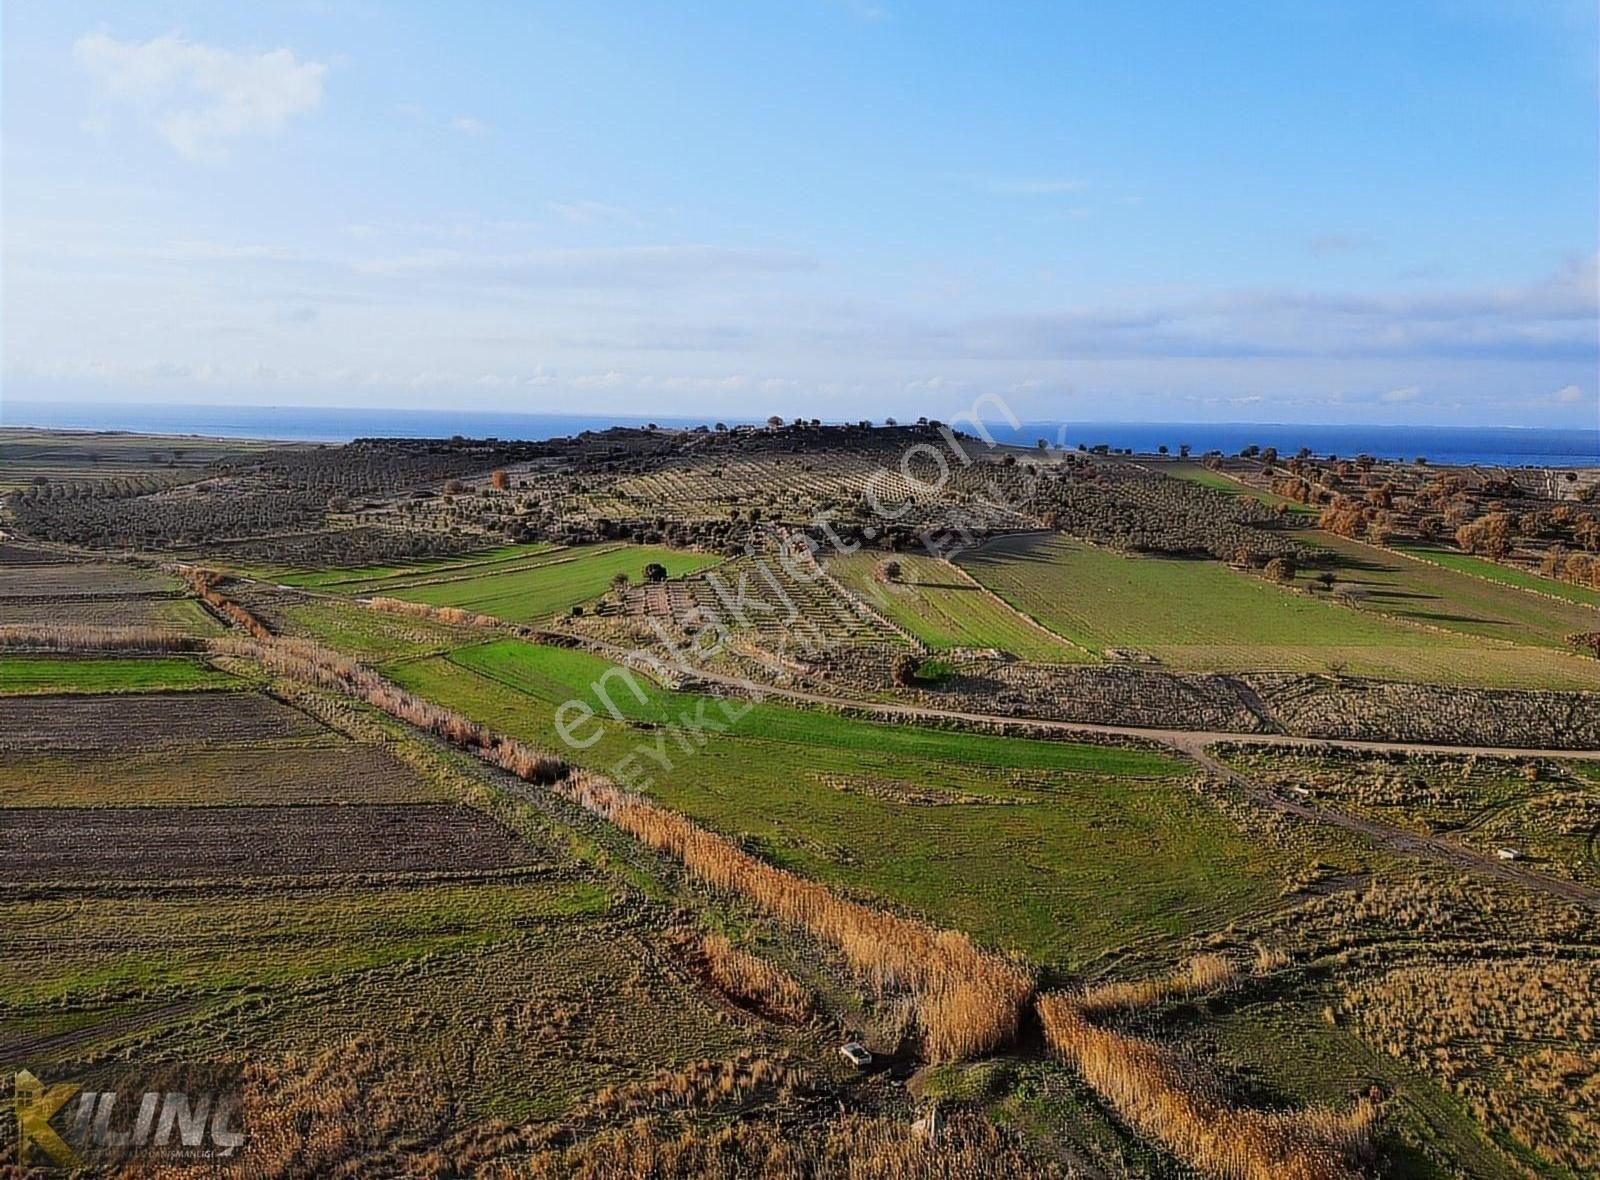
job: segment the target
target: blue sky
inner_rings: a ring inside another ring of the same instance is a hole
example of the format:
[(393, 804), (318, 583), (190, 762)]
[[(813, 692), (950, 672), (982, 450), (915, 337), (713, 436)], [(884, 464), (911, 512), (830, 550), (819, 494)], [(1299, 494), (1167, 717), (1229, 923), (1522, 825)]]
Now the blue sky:
[(1000, 393), (1023, 418), (1597, 425), (1597, 31), (1593, 5), (1562, 0), (1424, 0), (1403, 4), (1242, 0), (1015, 5), (801, 0), (768, 4), (53, 3), (6, 4), (3, 31), (3, 378), (6, 397), (699, 414), (952, 415), (980, 392)]

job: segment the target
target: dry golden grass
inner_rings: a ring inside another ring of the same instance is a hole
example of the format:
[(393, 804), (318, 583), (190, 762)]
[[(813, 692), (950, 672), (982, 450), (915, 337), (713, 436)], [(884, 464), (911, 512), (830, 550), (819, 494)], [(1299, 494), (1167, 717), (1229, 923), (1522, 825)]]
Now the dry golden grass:
[(767, 961), (736, 947), (725, 937), (716, 935), (699, 938), (695, 949), (710, 981), (721, 992), (777, 1019), (798, 1023), (808, 1020), (814, 1008), (814, 997), (786, 974)]
[(387, 1045), (366, 1037), (337, 1044), (315, 1055), (293, 1055), (276, 1062), (250, 1064), (244, 1071), (241, 1119), (248, 1140), (235, 1161), (132, 1160), (118, 1174), (126, 1180), (197, 1180), (214, 1177), (249, 1177), (253, 1180), (294, 1180), (309, 1176), (334, 1178), (441, 1174), (418, 1148), (443, 1136), (452, 1116), (450, 1097), (437, 1079)]
[(1292, 1112), (1266, 1112), (1233, 1106), (1217, 1081), (1187, 1058), (1162, 1046), (1093, 1025), (1073, 996), (1057, 992), (1039, 996), (1037, 1007), (1047, 1042), (1136, 1132), (1155, 1138), (1184, 1163), (1220, 1180), (1359, 1180), (1355, 1161), (1368, 1152), (1377, 1109), (1365, 1100), (1344, 1116), (1321, 1107)]
[[(600, 1092), (560, 1123), (517, 1126), (494, 1120), (452, 1130), (453, 1102), (445, 1079), (407, 1060), (387, 1044), (365, 1037), (310, 1055), (246, 1067), (241, 1122), (249, 1138), (238, 1158), (224, 1161), (134, 1160), (118, 1172), (127, 1180), (282, 1180), (310, 1176), (349, 1180), (372, 1176), (442, 1177), (471, 1175), (493, 1180), (620, 1180), (641, 1176), (709, 1180), (758, 1175), (779, 1180), (925, 1180), (955, 1176), (987, 1180), (1066, 1180), (1066, 1168), (1033, 1155), (1021, 1137), (972, 1112), (952, 1112), (934, 1137), (901, 1119), (815, 1112), (798, 1125), (786, 1117), (763, 1117), (764, 1106), (795, 1114), (792, 1098), (804, 1084), (791, 1068), (759, 1058), (693, 1064), (640, 1083)], [(705, 1129), (695, 1117), (729, 1105), (741, 1108), (743, 1118)]]
[(243, 606), (226, 596), (217, 588), (222, 576), (215, 571), (194, 567), (179, 567), (195, 595), (220, 615), (231, 625), (236, 626), (258, 640), (272, 640), (273, 634), (264, 623)]
[(1137, 1010), (1177, 1000), (1192, 1000), (1232, 986), (1238, 980), (1239, 972), (1235, 963), (1221, 953), (1196, 955), (1186, 966), (1169, 973), (1135, 981), (1118, 981), (1086, 988), (1078, 1000), (1079, 1007), (1087, 1017), (1100, 1017), (1119, 1012)]
[(381, 596), (362, 600), (367, 607), (380, 612), (422, 618), (449, 624), (494, 628), (501, 628), (505, 624), (497, 617), (448, 606), (436, 606)]
[(99, 651), (192, 652), (204, 650), (207, 641), (202, 638), (157, 628), (130, 626), (42, 625), (12, 624), (0, 626), (0, 648), (54, 651)]
[(804, 1075), (792, 1067), (762, 1057), (746, 1056), (730, 1060), (700, 1060), (678, 1069), (664, 1070), (646, 1081), (602, 1088), (572, 1113), (572, 1118), (610, 1120), (673, 1109), (706, 1109), (748, 1103), (756, 1094), (764, 1092), (782, 1099), (804, 1088)]
[(1401, 967), (1347, 989), (1342, 1008), (1358, 1032), (1377, 1047), (1436, 1076), (1465, 1099), (1478, 1120), (1508, 1132), (1541, 1157), (1578, 1175), (1600, 1175), (1600, 966), (1590, 962), (1528, 957), (1511, 960), (1444, 963)]

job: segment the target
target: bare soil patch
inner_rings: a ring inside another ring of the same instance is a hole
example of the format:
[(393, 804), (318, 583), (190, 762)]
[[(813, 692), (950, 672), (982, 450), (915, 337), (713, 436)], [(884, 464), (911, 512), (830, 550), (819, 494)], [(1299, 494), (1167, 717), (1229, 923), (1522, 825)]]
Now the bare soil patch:
[(0, 881), (73, 883), (442, 871), (491, 870), (529, 863), (529, 851), (513, 834), (483, 814), (459, 805), (404, 805), (159, 808), (33, 808), (0, 810), (0, 844), (9, 852), (0, 865)]
[(0, 749), (25, 751), (68, 750), (91, 751), (204, 744), (243, 743), (321, 735), (333, 740), (333, 735), (303, 713), (264, 695), (235, 692), (213, 693), (194, 692), (104, 695), (29, 696), (0, 699)]

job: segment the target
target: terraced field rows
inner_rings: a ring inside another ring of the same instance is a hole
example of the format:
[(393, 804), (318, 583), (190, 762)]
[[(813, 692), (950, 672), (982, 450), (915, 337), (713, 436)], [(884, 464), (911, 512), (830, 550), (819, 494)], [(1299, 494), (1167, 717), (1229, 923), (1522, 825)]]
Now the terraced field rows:
[(286, 585), (345, 593), (379, 593), (383, 592), (365, 584), (426, 577), (431, 574), (445, 574), (482, 570), (535, 557), (559, 548), (546, 543), (503, 546), (457, 557), (445, 557), (411, 563), (379, 565), (356, 568), (319, 569), (310, 571), (275, 569), (252, 571), (260, 578)]
[[(860, 551), (852, 554), (834, 556), (826, 562), (830, 572), (860, 597), (935, 650), (955, 648), (998, 649), (1039, 663), (1080, 663), (1094, 658), (1084, 648), (1068, 643), (1018, 613), (950, 563), (923, 555), (906, 553), (889, 555), (874, 551)], [(902, 572), (900, 580), (887, 583), (875, 573), (888, 559), (897, 562)]]
[(0, 751), (77, 750), (94, 751), (132, 748), (260, 742), (288, 738), (327, 738), (326, 731), (302, 713), (275, 700), (253, 693), (215, 692), (135, 693), (115, 696), (57, 696), (35, 695), (0, 698)]
[(874, 615), (843, 595), (810, 567), (791, 566), (773, 554), (737, 558), (703, 574), (674, 583), (631, 587), (624, 603), (626, 614), (667, 619), (692, 629), (710, 621), (736, 632), (752, 632), (761, 646), (772, 651), (796, 651), (806, 645), (859, 644), (905, 645), (903, 638)]
[(544, 554), (527, 563), (504, 569), (494, 566), (441, 580), (442, 575), (410, 583), (399, 580), (363, 584), (364, 592), (440, 606), (456, 607), (519, 623), (543, 622), (606, 594), (616, 574), (625, 574), (634, 582), (642, 581), (644, 568), (653, 562), (663, 565), (671, 576), (680, 576), (707, 568), (721, 559), (711, 555), (655, 546), (618, 544), (586, 546)]
[(61, 623), (65, 617), (87, 625), (157, 626), (193, 634), (215, 633), (219, 626), (194, 600), (183, 597), (184, 585), (176, 578), (159, 572), (116, 563), (62, 561), (42, 551), (10, 545), (4, 564), (0, 564), (0, 616), (9, 625), (47, 625)]
[(660, 966), (613, 899), (611, 883), (574, 864), (560, 849), (529, 842), (383, 749), (333, 733), (304, 713), (251, 692), (14, 699), (0, 704), (0, 840), (9, 851), (0, 878), (0, 1054), (44, 1071), (89, 1059), (156, 1036), (168, 1050), (208, 1061), (244, 1056), (257, 1064), (358, 1036), (369, 1046), (392, 1034), (412, 1061), (448, 1072), (455, 1106), (464, 1118), (558, 1116), (599, 1086), (641, 1080), (701, 1056), (743, 1053), (769, 1033), (728, 1022), (708, 997)]
[(528, 852), (511, 834), (480, 813), (455, 804), (293, 805), (61, 808), (0, 806), (0, 842), (11, 850), (0, 863), (0, 883), (35, 882), (105, 884), (195, 878), (244, 879), (444, 870), (455, 872), (502, 868), (529, 862)]

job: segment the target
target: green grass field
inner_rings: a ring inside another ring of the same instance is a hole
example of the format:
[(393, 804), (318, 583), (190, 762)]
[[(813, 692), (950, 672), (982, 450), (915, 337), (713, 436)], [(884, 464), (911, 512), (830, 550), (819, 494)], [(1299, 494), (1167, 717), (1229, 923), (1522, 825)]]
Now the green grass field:
[[(1593, 607), (1531, 594), (1508, 579), (1489, 580), (1443, 562), (1437, 564), (1412, 559), (1317, 530), (1304, 539), (1334, 554), (1337, 583), (1356, 590), (1362, 607), (1462, 635), (1571, 652), (1564, 637), (1572, 632), (1596, 629), (1600, 622)], [(1302, 585), (1310, 578), (1303, 572)]]
[(902, 570), (901, 582), (885, 585), (873, 572), (884, 559), (882, 553), (863, 551), (829, 558), (827, 566), (830, 573), (869, 604), (936, 651), (958, 647), (1002, 649), (1026, 660), (1048, 663), (1080, 663), (1092, 658), (1089, 653), (1064, 641), (1025, 618), (947, 562), (924, 555), (896, 554)]
[(23, 655), (0, 657), (0, 695), (18, 695), (52, 693), (98, 693), (212, 689), (241, 687), (240, 679), (188, 657), (100, 657)]
[[(1178, 669), (1225, 671), (1277, 670), (1319, 672), (1341, 667), (1350, 674), (1501, 686), (1592, 688), (1594, 670), (1578, 656), (1509, 642), (1539, 634), (1535, 620), (1500, 624), (1507, 633), (1490, 642), (1474, 634), (1410, 624), (1324, 596), (1296, 592), (1216, 562), (1128, 556), (1055, 536), (1032, 534), (998, 539), (961, 556), (962, 568), (1009, 603), (1070, 640), (1099, 653), (1109, 648), (1139, 649)], [(1425, 606), (1398, 597), (1406, 591), (1396, 588), (1393, 597), (1422, 624)], [(1478, 582), (1490, 592), (1525, 598), (1537, 612), (1538, 599)], [(1357, 571), (1351, 555), (1346, 575), (1381, 576), (1377, 569)], [(1395, 558), (1426, 573), (1449, 573)], [(1373, 589), (1373, 608), (1387, 605)]]
[[(1471, 555), (1431, 546), (1415, 545), (1396, 546), (1404, 552), (1454, 571), (1490, 580), (1507, 586), (1564, 599), (1584, 606), (1600, 607), (1600, 592)], [(1600, 627), (1600, 616), (1594, 622)]]
[[(495, 566), (444, 581), (393, 579), (338, 587), (359, 593), (394, 597), (439, 606), (459, 607), (518, 623), (542, 622), (607, 593), (614, 575), (624, 573), (635, 581), (642, 580), (645, 565), (661, 563), (672, 577), (687, 575), (712, 566), (722, 559), (713, 555), (646, 545), (606, 544), (554, 551), (503, 570)], [(430, 576), (448, 577), (448, 570)]]
[(285, 634), (312, 638), (362, 660), (382, 660), (442, 652), (473, 641), (478, 634), (471, 628), (440, 623), (432, 620), (376, 611), (356, 603), (322, 599), (288, 605), (279, 610), (278, 619)]
[[(1183, 764), (1155, 751), (994, 737), (860, 721), (768, 702), (755, 705), (729, 723), (716, 700), (642, 684), (643, 701), (616, 679), (606, 685), (625, 722), (612, 721), (590, 687), (612, 666), (588, 653), (506, 640), (387, 668), (399, 683), (507, 733), (562, 749), (573, 761), (611, 773), (784, 866), (971, 932), (983, 940), (1062, 965), (1081, 963), (1120, 945), (1160, 948), (1270, 900), (1279, 885), (1277, 853), (1251, 841), (1189, 790)], [(563, 747), (554, 727), (554, 710), (568, 699), (593, 702), (606, 722), (572, 727), (584, 749)], [(900, 801), (894, 793), (911, 789), (978, 801), (939, 805)], [(702, 716), (728, 728), (690, 736), (681, 719)]]
[[(1364, 606), (1447, 630), (1532, 645), (1564, 648), (1564, 635), (1600, 626), (1600, 617), (1530, 598), (1516, 591), (1535, 591), (1583, 607), (1600, 607), (1600, 592), (1429, 544), (1396, 545), (1395, 550), (1424, 560), (1416, 561), (1315, 528), (1300, 535), (1307, 544), (1333, 553), (1338, 581), (1360, 592)], [(1315, 510), (1192, 464), (1171, 464), (1170, 474), (1238, 495), (1249, 495), (1269, 504), (1281, 504), (1312, 514)], [(1302, 571), (1300, 584), (1308, 585), (1316, 571)]]

